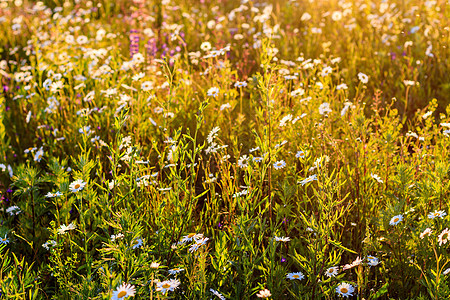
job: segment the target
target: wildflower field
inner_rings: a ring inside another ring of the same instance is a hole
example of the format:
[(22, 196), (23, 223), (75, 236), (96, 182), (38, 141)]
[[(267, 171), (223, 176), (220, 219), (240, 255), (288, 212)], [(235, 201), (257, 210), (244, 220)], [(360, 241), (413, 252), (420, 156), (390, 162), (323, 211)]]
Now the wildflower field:
[(79, 0), (0, 0), (0, 299), (369, 299), (450, 299), (450, 0)]

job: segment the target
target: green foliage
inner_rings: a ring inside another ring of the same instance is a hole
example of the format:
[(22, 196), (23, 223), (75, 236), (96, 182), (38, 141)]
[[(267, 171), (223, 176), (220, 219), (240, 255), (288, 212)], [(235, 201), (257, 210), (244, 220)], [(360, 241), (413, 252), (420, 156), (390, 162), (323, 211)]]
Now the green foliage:
[(2, 84), (0, 107), (0, 299), (115, 299), (125, 293), (138, 299), (250, 299), (270, 293), (272, 299), (335, 299), (347, 296), (362, 299), (449, 299), (449, 242), (450, 150), (448, 143), (450, 132), (448, 29), (449, 1), (278, 1), (122, 1), (96, 1), (0, 1), (0, 80)]

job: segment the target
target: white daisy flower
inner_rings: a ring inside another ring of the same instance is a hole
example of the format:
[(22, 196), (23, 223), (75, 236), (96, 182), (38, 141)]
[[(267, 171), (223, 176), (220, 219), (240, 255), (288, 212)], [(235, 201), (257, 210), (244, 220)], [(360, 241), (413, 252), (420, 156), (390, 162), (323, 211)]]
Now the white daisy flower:
[(156, 285), (157, 285), (156, 290), (157, 291), (161, 292), (164, 296), (165, 295), (167, 291), (173, 291), (180, 285), (180, 281), (179, 281), (175, 279), (170, 279), (172, 280), (161, 281), (163, 282), (157, 282)]
[(298, 279), (296, 280), (301, 280), (305, 277), (304, 276), (301, 272), (297, 272), (295, 273), (289, 273), (285, 276), (289, 279), (292, 280)]
[(370, 266), (374, 266), (378, 265), (379, 261), (378, 258), (369, 255), (368, 257), (367, 255), (368, 265)]
[(286, 162), (284, 160), (280, 160), (280, 161), (275, 162), (273, 165), (274, 168), (278, 170), (279, 169), (281, 169), (285, 167), (286, 166)]
[(366, 74), (359, 72), (358, 74), (358, 78), (363, 84), (367, 84), (368, 82), (368, 78), (369, 78)]
[(389, 223), (392, 226), (394, 226), (401, 222), (403, 220), (403, 216), (401, 215), (397, 215), (393, 217), (392, 217)]
[(272, 296), (271, 292), (267, 289), (263, 289), (265, 290), (261, 290), (255, 295), (259, 298), (268, 298)]
[(339, 295), (343, 297), (347, 297), (352, 296), (353, 292), (354, 292), (354, 288), (351, 284), (347, 283), (341, 283), (336, 289), (336, 291)]
[(290, 237), (283, 237), (285, 236), (281, 237), (275, 236), (274, 239), (275, 241), (280, 242), (288, 242), (290, 241)]
[(135, 286), (126, 283), (122, 283), (122, 285), (117, 288), (112, 294), (111, 300), (119, 300), (135, 296), (136, 291), (135, 290)]
[(435, 210), (434, 212), (430, 212), (428, 215), (429, 220), (430, 219), (433, 219), (437, 217), (441, 218), (441, 219), (445, 217), (447, 214), (444, 210), (440, 210), (440, 211)]
[(226, 299), (222, 294), (215, 290), (211, 288), (210, 291), (217, 297), (221, 300), (225, 300)]
[(445, 228), (438, 237), (439, 245), (440, 247), (442, 244), (446, 244), (450, 239), (450, 232), (448, 228)]
[(74, 193), (78, 192), (79, 191), (83, 190), (87, 183), (82, 180), (83, 179), (79, 179), (73, 182), (69, 185), (69, 190)]
[(325, 275), (328, 277), (335, 277), (338, 273), (339, 268), (337, 267), (332, 267), (328, 268), (325, 272)]
[(213, 88), (208, 89), (207, 93), (207, 97), (208, 96), (216, 97), (219, 93), (219, 88), (215, 87), (211, 87)]

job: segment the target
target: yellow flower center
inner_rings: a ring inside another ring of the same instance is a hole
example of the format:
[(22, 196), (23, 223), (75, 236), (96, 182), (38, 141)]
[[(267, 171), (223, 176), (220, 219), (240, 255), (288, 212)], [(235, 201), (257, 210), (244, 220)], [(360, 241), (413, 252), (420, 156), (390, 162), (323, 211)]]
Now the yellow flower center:
[(166, 283), (163, 285), (162, 286), (164, 289), (168, 289), (170, 286), (170, 284)]
[(400, 219), (397, 217), (396, 218), (395, 217), (393, 221), (396, 222)]
[(195, 236), (195, 233), (190, 233), (188, 236), (188, 238), (193, 238), (191, 237)]
[(348, 289), (344, 287), (342, 287), (341, 290), (341, 292), (345, 294), (346, 293), (348, 292)]
[(77, 189), (82, 185), (78, 184), (77, 184), (73, 187), (76, 189)]
[(442, 240), (444, 240), (448, 239), (448, 233), (444, 233), (442, 237)]
[(6, 241), (7, 239), (6, 238), (2, 238), (2, 241)]
[(299, 275), (293, 275), (293, 278), (299, 278)]
[(118, 294), (118, 298), (121, 298), (127, 295), (127, 292), (125, 291), (120, 291)]

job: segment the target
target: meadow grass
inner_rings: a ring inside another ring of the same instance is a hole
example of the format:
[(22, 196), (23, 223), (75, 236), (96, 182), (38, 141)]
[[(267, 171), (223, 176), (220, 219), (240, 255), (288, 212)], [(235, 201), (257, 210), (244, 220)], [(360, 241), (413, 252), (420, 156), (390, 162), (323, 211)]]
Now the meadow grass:
[(259, 299), (448, 299), (450, 270), (448, 201), (450, 194), (450, 49), (450, 2), (446, 0), (259, 1), (241, 0), (52, 1), (0, 0), (0, 197), (0, 299)]

